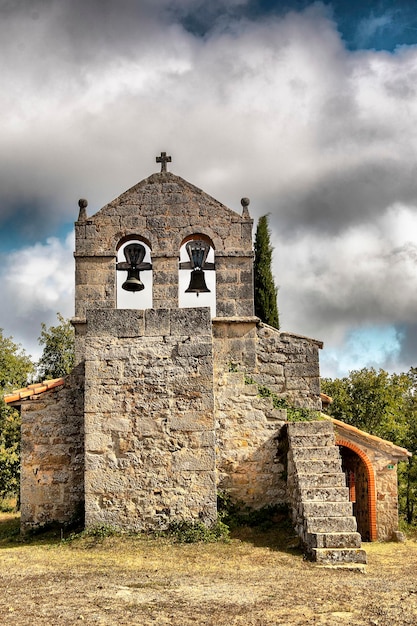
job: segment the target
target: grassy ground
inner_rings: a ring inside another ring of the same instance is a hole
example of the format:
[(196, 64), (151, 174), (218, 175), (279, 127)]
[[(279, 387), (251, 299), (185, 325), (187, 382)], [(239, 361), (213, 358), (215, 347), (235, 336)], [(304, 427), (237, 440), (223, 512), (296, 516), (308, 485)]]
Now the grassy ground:
[(219, 626), (326, 625), (415, 626), (417, 622), (417, 541), (411, 537), (405, 544), (365, 544), (368, 555), (367, 573), (325, 569), (304, 560), (290, 531), (280, 526), (266, 532), (253, 529), (241, 529), (229, 543), (199, 544), (175, 544), (167, 540), (130, 537), (85, 538), (67, 542), (50, 535), (23, 542), (18, 535), (18, 517), (12, 514), (0, 514), (0, 605), (2, 609), (2, 622), (10, 626), (69, 625), (82, 623), (104, 625), (214, 625)]

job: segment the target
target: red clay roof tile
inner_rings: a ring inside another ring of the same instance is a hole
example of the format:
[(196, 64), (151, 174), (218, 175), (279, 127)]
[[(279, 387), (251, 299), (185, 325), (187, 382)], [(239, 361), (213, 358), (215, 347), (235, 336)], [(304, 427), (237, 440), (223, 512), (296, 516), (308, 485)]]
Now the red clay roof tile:
[(9, 403), (16, 402), (20, 400), (29, 398), (54, 388), (64, 385), (65, 381), (66, 380), (62, 377), (54, 379), (46, 380), (42, 382), (29, 385), (27, 387), (16, 390), (8, 394), (5, 394), (3, 397), (5, 403)]

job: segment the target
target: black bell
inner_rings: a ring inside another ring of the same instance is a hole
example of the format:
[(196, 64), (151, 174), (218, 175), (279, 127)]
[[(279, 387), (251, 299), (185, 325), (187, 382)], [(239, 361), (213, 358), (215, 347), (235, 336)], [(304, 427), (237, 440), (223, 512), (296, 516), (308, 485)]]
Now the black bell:
[(193, 269), (191, 272), (190, 282), (189, 286), (184, 293), (196, 293), (198, 297), (200, 293), (211, 293), (207, 286), (205, 280), (204, 271), (201, 269)]
[(122, 284), (122, 288), (127, 291), (134, 292), (140, 291), (144, 289), (144, 285), (140, 279), (139, 267), (142, 263), (145, 253), (145, 248), (140, 244), (133, 243), (126, 246), (124, 250), (124, 254), (127, 262), (130, 267), (127, 268), (128, 275), (126, 281)]
[(127, 291), (134, 292), (140, 291), (144, 289), (144, 285), (140, 279), (140, 274), (138, 269), (134, 268), (128, 270), (128, 275), (126, 281), (122, 285), (122, 289)]

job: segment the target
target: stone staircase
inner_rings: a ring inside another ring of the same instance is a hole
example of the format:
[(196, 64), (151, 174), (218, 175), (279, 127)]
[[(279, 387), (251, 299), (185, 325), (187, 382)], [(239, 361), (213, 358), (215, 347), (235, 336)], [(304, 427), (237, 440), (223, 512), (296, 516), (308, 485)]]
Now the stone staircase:
[(340, 455), (335, 442), (333, 427), (330, 421), (322, 421), (288, 423), (288, 456), (287, 481), (292, 517), (295, 529), (311, 559), (324, 565), (360, 567), (366, 564), (366, 552), (361, 547), (361, 537), (357, 531), (356, 520), (353, 514), (352, 505), (349, 501), (349, 491), (345, 484), (345, 477), (341, 467)]

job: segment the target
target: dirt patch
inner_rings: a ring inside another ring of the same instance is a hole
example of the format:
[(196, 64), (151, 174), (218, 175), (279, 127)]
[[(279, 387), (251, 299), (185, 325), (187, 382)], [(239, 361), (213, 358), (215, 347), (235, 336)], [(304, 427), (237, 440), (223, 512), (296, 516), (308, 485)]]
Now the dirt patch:
[(325, 625), (414, 626), (417, 622), (417, 542), (411, 538), (404, 544), (364, 544), (368, 554), (368, 566), (365, 574), (351, 571), (324, 569), (304, 560), (291, 535), (279, 529), (264, 533), (248, 530), (228, 543), (181, 545), (162, 540), (111, 537), (101, 540), (78, 540), (69, 543), (49, 538), (23, 543), (0, 540), (1, 569), (0, 574), (0, 599), (4, 622), (10, 625), (69, 625), (82, 623), (104, 625), (187, 625), (228, 626)]

